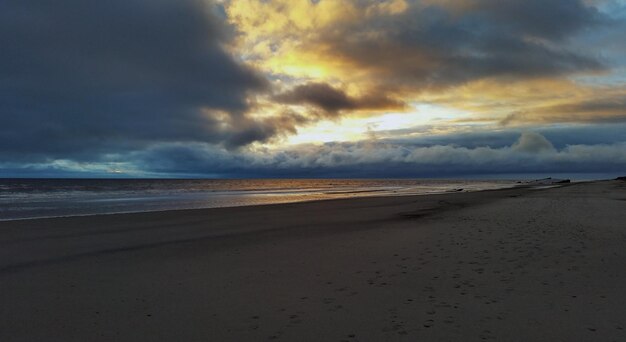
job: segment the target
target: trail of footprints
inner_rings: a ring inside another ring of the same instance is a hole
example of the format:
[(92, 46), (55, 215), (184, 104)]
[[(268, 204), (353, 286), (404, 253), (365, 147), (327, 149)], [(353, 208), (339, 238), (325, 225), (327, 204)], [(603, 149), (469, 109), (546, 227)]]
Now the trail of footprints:
[[(497, 329), (499, 323), (507, 320), (511, 313), (506, 303), (506, 297), (518, 291), (519, 281), (530, 278), (542, 285), (540, 296), (548, 298), (566, 293), (571, 301), (578, 300), (578, 294), (568, 293), (567, 283), (587, 264), (584, 253), (587, 248), (584, 226), (565, 232), (560, 232), (548, 223), (540, 223), (535, 219), (528, 219), (524, 224), (505, 222), (498, 224), (505, 231), (497, 233), (480, 225), (484, 220), (465, 217), (463, 226), (453, 226), (428, 240), (419, 241), (413, 250), (406, 249), (392, 255), (386, 260), (371, 260), (369, 269), (354, 270), (354, 274), (361, 282), (353, 284), (339, 284), (332, 280), (322, 283), (328, 295), (322, 297), (306, 296), (298, 297), (298, 301), (315, 301), (329, 317), (339, 313), (363, 296), (386, 296), (389, 307), (384, 312), (385, 319), (380, 321), (380, 332), (409, 340), (416, 338), (434, 329), (445, 329), (447, 336), (457, 336), (469, 340), (498, 340)], [(304, 320), (312, 318), (305, 312), (290, 312), (281, 308), (285, 326), (268, 336), (268, 340), (280, 339), (287, 329), (297, 329)], [(347, 327), (344, 335), (336, 337), (338, 341), (359, 341), (357, 330)], [(546, 248), (557, 248), (559, 257), (547, 259)], [(463, 330), (469, 324), (474, 325), (476, 332), (475, 336), (467, 336)], [(472, 318), (474, 322), (461, 322), (460, 317), (468, 317), (467, 312), (481, 314)], [(590, 332), (598, 331), (595, 326), (580, 327)], [(560, 309), (566, 313), (570, 311), (570, 305), (565, 305)], [(556, 247), (549, 244), (558, 239), (562, 245)], [(258, 329), (259, 324), (252, 324), (251, 329)], [(622, 325), (616, 325), (615, 329), (623, 331)], [(258, 321), (258, 316), (253, 316), (252, 321)], [(607, 300), (606, 296), (599, 296), (603, 300)]]

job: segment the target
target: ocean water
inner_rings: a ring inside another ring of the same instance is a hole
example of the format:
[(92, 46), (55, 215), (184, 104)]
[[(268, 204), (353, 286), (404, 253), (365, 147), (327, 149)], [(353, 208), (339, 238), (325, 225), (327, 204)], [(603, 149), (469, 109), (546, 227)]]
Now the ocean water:
[(297, 202), (330, 199), (372, 196), (389, 196), (416, 195), (462, 191), (472, 191), (510, 187), (516, 184), (512, 181), (471, 180), (343, 179), (271, 179), (215, 180), (126, 179), (0, 179), (0, 220), (6, 220), (85, 215), (188, 209), (227, 207)]

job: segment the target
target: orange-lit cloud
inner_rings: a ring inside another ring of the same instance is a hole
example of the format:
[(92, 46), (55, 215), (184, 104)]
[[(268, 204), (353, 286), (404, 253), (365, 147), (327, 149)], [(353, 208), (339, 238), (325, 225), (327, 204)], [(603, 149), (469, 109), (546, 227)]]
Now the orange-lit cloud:
[[(0, 1), (0, 40), (4, 48), (0, 58), (0, 156), (3, 161), (78, 165), (82, 163), (111, 163), (111, 170), (123, 169), (134, 156), (145, 156), (145, 165), (158, 165), (151, 159), (171, 153), (171, 164), (200, 160), (199, 167), (210, 167), (213, 150), (229, 156), (224, 163), (238, 163), (238, 156), (273, 155), (277, 159), (262, 162), (279, 168), (284, 159), (331, 167), (315, 158), (316, 153), (356, 164), (372, 155), (394, 156), (377, 159), (380, 165), (399, 160), (406, 166), (420, 158), (406, 158), (420, 146), (415, 156), (438, 160), (436, 153), (461, 158), (492, 152), (501, 157), (515, 149), (513, 143), (524, 130), (551, 130), (545, 138), (554, 144), (551, 161), (558, 161), (568, 144), (622, 146), (626, 138), (612, 128), (626, 123), (626, 45), (622, 36), (626, 29), (626, 5), (620, 0), (206, 0), (89, 2), (70, 0), (51, 7), (42, 0)], [(168, 165), (167, 172), (184, 172), (184, 166)], [(584, 134), (556, 132), (562, 129), (584, 129)], [(530, 134), (534, 142), (544, 141)]]
[(320, 111), (344, 117), (373, 116), (402, 112), (416, 113), (410, 103), (431, 103), (468, 112), (474, 115), (449, 120), (450, 125), (460, 122), (521, 125), (542, 122), (564, 122), (568, 108), (572, 110), (570, 121), (591, 121), (622, 117), (617, 108), (602, 110), (583, 105), (603, 89), (591, 85), (578, 83), (570, 77), (584, 75), (601, 78), (610, 76), (610, 67), (601, 59), (571, 42), (584, 31), (600, 27), (607, 18), (593, 3), (573, 1), (548, 2), (536, 0), (522, 2), (486, 0), (449, 1), (445, 0), (412, 1), (408, 0), (380, 1), (357, 0), (349, 1), (286, 1), (243, 1), (226, 1), (226, 12), (230, 21), (240, 31), (236, 47), (244, 59), (274, 79), (276, 113), (289, 109), (313, 120), (301, 121), (299, 132), (304, 134), (311, 123), (330, 116), (319, 115)]

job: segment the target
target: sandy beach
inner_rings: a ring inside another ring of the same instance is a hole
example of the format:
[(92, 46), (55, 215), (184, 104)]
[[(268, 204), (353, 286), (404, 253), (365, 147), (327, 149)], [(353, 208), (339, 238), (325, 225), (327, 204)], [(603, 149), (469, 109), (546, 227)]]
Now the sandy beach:
[(349, 199), (277, 205), (0, 222), (0, 341), (485, 341), (626, 341), (626, 182), (604, 181), (540, 189), (524, 188), (438, 195)]

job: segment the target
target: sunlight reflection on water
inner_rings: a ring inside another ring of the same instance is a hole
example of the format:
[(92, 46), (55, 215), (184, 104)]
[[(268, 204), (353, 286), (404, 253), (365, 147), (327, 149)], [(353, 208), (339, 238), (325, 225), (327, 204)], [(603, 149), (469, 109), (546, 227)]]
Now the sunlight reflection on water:
[(129, 212), (138, 212), (180, 209), (210, 208), (298, 202), (315, 200), (375, 196), (393, 196), (438, 193), (460, 190), (470, 191), (508, 187), (515, 184), (511, 181), (459, 180), (343, 180), (331, 179), (227, 180), (138, 180), (34, 179), (28, 180), (22, 179), (8, 180), (0, 180), (0, 220)]

